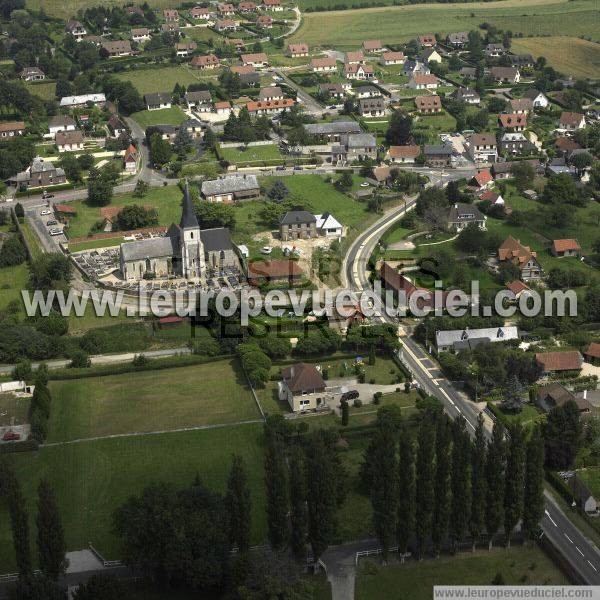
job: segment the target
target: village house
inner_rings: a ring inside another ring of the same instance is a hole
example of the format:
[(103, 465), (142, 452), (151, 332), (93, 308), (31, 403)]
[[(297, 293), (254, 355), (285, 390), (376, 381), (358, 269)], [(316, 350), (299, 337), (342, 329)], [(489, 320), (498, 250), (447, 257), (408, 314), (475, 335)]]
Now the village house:
[(357, 122), (353, 121), (339, 121), (320, 123), (310, 123), (304, 125), (305, 131), (320, 142), (327, 143), (339, 143), (344, 135), (357, 134), (362, 133), (361, 127)]
[(55, 166), (50, 162), (36, 156), (28, 168), (9, 179), (9, 183), (16, 185), (20, 189), (26, 189), (36, 187), (47, 187), (62, 184), (67, 182), (64, 170)]
[(552, 243), (551, 250), (552, 256), (561, 257), (578, 257), (581, 252), (581, 247), (576, 239), (555, 239)]
[[(512, 171), (512, 166), (517, 163), (514, 161), (506, 161), (502, 162), (497, 162), (493, 164), (492, 169), (495, 180), (504, 180), (513, 178)], [(538, 159), (531, 159), (533, 160), (519, 161), (530, 164), (536, 174), (543, 173), (543, 168)]]
[(116, 114), (112, 114), (108, 121), (107, 125), (113, 137), (118, 137), (123, 134), (127, 133), (127, 128), (121, 120)]
[(406, 59), (404, 53), (400, 51), (387, 51), (382, 54), (380, 61), (381, 64), (386, 66), (397, 65), (403, 65)]
[(431, 167), (441, 167), (450, 166), (452, 161), (453, 149), (451, 144), (431, 145), (426, 144), (423, 148), (423, 152), (427, 165)]
[(320, 83), (318, 86), (318, 90), (319, 94), (331, 97), (331, 98), (339, 100), (343, 99), (346, 95), (346, 90), (342, 84), (338, 84)]
[(49, 125), (49, 131), (54, 137), (57, 132), (64, 131), (74, 131), (76, 127), (75, 121), (69, 116), (57, 115), (50, 118)]
[(173, 9), (164, 9), (163, 12), (163, 17), (165, 22), (170, 23), (177, 23), (179, 20), (179, 14), (177, 10)]
[(561, 384), (557, 382), (553, 382), (539, 387), (536, 392), (535, 401), (536, 405), (542, 410), (547, 413), (555, 408), (564, 406), (568, 402), (574, 402), (581, 413), (590, 413), (592, 408), (591, 404), (584, 398), (578, 398)]
[(317, 237), (316, 218), (312, 213), (304, 210), (296, 210), (286, 212), (281, 219), (279, 223), (279, 233), (281, 241), (286, 241), (300, 239), (308, 239)]
[(267, 15), (262, 15), (258, 17), (257, 22), (258, 26), (264, 29), (268, 29), (273, 28), (273, 18)]
[(284, 10), (282, 5), (281, 0), (262, 0), (261, 9), (266, 10), (277, 12), (280, 12)]
[(499, 147), (500, 151), (507, 154), (517, 155), (531, 152), (536, 150), (535, 145), (528, 139), (525, 136), (522, 132), (506, 132), (501, 136)]
[(314, 58), (309, 62), (309, 67), (312, 72), (337, 72), (337, 62), (335, 58)]
[(530, 287), (520, 280), (515, 280), (507, 284), (506, 288), (514, 294), (515, 300), (519, 300), (522, 295), (527, 295), (531, 291)]
[(374, 78), (374, 71), (371, 65), (356, 64), (352, 63), (353, 64), (345, 64), (344, 69), (344, 74), (347, 79), (358, 80), (366, 80)]
[(282, 378), (278, 385), (278, 394), (280, 401), (287, 402), (293, 412), (298, 412), (306, 410), (314, 410), (324, 404), (326, 387), (325, 382), (321, 374), (314, 364), (302, 363), (298, 363), (282, 369)]
[(155, 93), (149, 93), (144, 95), (144, 101), (148, 110), (157, 110), (161, 109), (170, 108), (172, 103), (172, 97), (170, 92), (157, 92)]
[(217, 10), (220, 15), (223, 16), (231, 16), (235, 14), (235, 7), (230, 3), (219, 3), (217, 6)]
[(182, 122), (180, 126), (185, 129), (192, 139), (201, 139), (204, 135), (205, 130), (208, 126), (195, 118), (190, 118)]
[(532, 101), (534, 108), (546, 108), (549, 106), (550, 102), (547, 96), (542, 92), (537, 89), (531, 88), (524, 93), (523, 97)]
[(425, 63), (418, 60), (407, 59), (404, 63), (403, 68), (403, 74), (410, 77), (417, 74), (424, 75), (429, 75), (431, 72), (429, 66)]
[(448, 34), (447, 39), (447, 43), (456, 49), (460, 49), (468, 44), (469, 40), (468, 32), (465, 31), (461, 32), (457, 32)]
[(261, 68), (268, 67), (269, 63), (267, 55), (263, 52), (259, 53), (247, 54), (242, 54), (241, 57), (242, 64), (245, 66), (251, 66), (256, 69)]
[(293, 99), (285, 98), (280, 100), (264, 101), (249, 101), (246, 105), (248, 112), (253, 116), (278, 114), (294, 106), (295, 102)]
[(478, 208), (474, 205), (462, 203), (455, 203), (449, 210), (447, 222), (447, 229), (451, 232), (458, 233), (470, 225), (475, 225), (481, 230), (485, 230), (486, 226), (485, 217)]
[(501, 194), (497, 192), (490, 189), (485, 189), (485, 190), (478, 192), (479, 197), (480, 201), (487, 202), (492, 205), (504, 206), (505, 202)]
[(517, 114), (524, 114), (526, 115), (533, 111), (534, 106), (532, 100), (528, 98), (517, 98), (515, 99), (511, 99), (509, 103), (512, 113)]
[(37, 81), (41, 81), (45, 79), (45, 75), (43, 71), (38, 67), (24, 67), (20, 73), (20, 77), (23, 81), (30, 82)]
[(129, 40), (115, 40), (111, 41), (104, 41), (101, 46), (101, 51), (105, 53), (108, 57), (112, 58), (113, 57), (128, 56), (132, 54), (131, 44)]
[(194, 108), (199, 111), (209, 111), (212, 106), (212, 99), (210, 91), (206, 90), (200, 90), (196, 91), (186, 91), (184, 98), (188, 109)]
[(420, 60), (424, 63), (434, 63), (441, 64), (442, 60), (441, 55), (437, 52), (435, 48), (426, 48), (420, 55)]
[(332, 147), (332, 161), (343, 164), (363, 161), (367, 159), (375, 159), (377, 155), (377, 145), (375, 135), (368, 133), (352, 133), (354, 134), (340, 135), (340, 145)]
[(132, 28), (130, 32), (131, 37), (132, 41), (138, 43), (142, 43), (151, 39), (151, 35), (149, 29), (145, 27), (139, 28)]
[(486, 45), (484, 51), (485, 55), (489, 58), (496, 58), (502, 56), (507, 52), (503, 44), (497, 43), (490, 43)]
[(19, 136), (23, 135), (25, 131), (25, 124), (22, 120), (17, 122), (8, 122), (0, 123), (0, 138), (3, 139)]
[(228, 117), (231, 112), (232, 108), (230, 101), (220, 101), (214, 103), (213, 109), (216, 115), (220, 115), (224, 117)]
[(59, 152), (80, 151), (84, 149), (84, 142), (83, 133), (78, 130), (73, 131), (61, 131), (56, 133), (55, 142)]
[(233, 20), (229, 19), (221, 19), (216, 21), (215, 26), (215, 30), (219, 32), (233, 31), (237, 31), (239, 26), (237, 22)]
[(191, 67), (202, 70), (213, 69), (220, 66), (220, 62), (217, 56), (213, 53), (206, 55), (198, 55), (193, 57), (189, 63)]
[(259, 101), (268, 101), (283, 100), (284, 96), (283, 92), (279, 86), (270, 86), (261, 89), (259, 93)]
[(472, 88), (464, 87), (459, 87), (452, 95), (453, 98), (466, 104), (471, 105), (479, 105), (481, 101), (480, 95)]
[(559, 121), (559, 129), (567, 132), (574, 131), (585, 128), (586, 124), (585, 116), (583, 114), (574, 112), (562, 111)]
[(598, 512), (598, 505), (597, 501), (590, 490), (577, 474), (575, 474), (568, 479), (567, 484), (573, 495), (574, 499), (581, 511), (588, 515), (597, 516)]
[(236, 52), (240, 52), (244, 49), (245, 45), (245, 41), (239, 38), (226, 38), (225, 37), (224, 42), (226, 46), (232, 46), (235, 48)]
[(414, 100), (416, 109), (420, 114), (437, 114), (442, 112), (442, 106), (440, 97), (437, 95), (419, 95), (421, 96), (416, 96)]
[(255, 3), (247, 1), (244, 1), (239, 3), (238, 8), (239, 12), (243, 14), (244, 14), (256, 11), (257, 7)]
[(512, 236), (508, 236), (507, 238), (498, 249), (498, 258), (499, 262), (509, 261), (518, 268), (520, 272), (520, 278), (526, 282), (533, 280), (539, 280), (542, 275), (542, 269), (537, 257), (537, 253), (531, 250), (529, 246), (526, 246)]
[(459, 70), (459, 74), (461, 78), (468, 80), (475, 80), (477, 75), (477, 71), (475, 67), (463, 67)]
[(384, 50), (382, 44), (380, 40), (367, 40), (363, 41), (362, 48), (364, 52), (369, 53), (380, 53)]
[(504, 67), (499, 66), (490, 68), (490, 75), (494, 81), (502, 83), (509, 83), (514, 84), (519, 83), (520, 79), (520, 72), (517, 68), (511, 67)]
[(290, 287), (302, 279), (304, 274), (297, 261), (293, 260), (274, 260), (270, 259), (263, 261), (251, 261), (248, 265), (248, 281), (251, 285), (258, 286), (265, 284), (279, 282), (286, 282)]
[(216, 202), (231, 203), (256, 198), (260, 196), (260, 187), (257, 179), (255, 175), (247, 174), (245, 175), (236, 175), (223, 177), (215, 180), (211, 180), (203, 181), (201, 185), (201, 194), (204, 199), (210, 202)]
[(166, 23), (162, 23), (160, 28), (162, 33), (178, 33), (179, 31), (179, 24), (176, 22), (164, 22)]
[(210, 20), (211, 16), (210, 9), (205, 7), (195, 6), (190, 9), (189, 12), (190, 17), (195, 20), (201, 20), (206, 21)]
[(480, 345), (485, 344), (503, 342), (519, 339), (518, 327), (514, 326), (506, 326), (502, 327), (495, 327), (475, 329), (441, 330), (435, 332), (435, 344), (437, 352), (458, 352), (462, 350), (471, 350)]
[(417, 44), (420, 48), (434, 47), (436, 45), (437, 41), (434, 35), (430, 34), (422, 35), (416, 38)]
[(405, 146), (390, 146), (385, 157), (386, 160), (395, 164), (414, 164), (415, 160), (421, 153), (421, 148), (417, 145), (409, 145)]
[(91, 93), (90, 94), (86, 94), (74, 96), (66, 96), (61, 98), (59, 105), (62, 108), (70, 108), (68, 109), (82, 108), (88, 106), (97, 106), (102, 109), (106, 103), (106, 98), (104, 93)]
[(377, 87), (370, 85), (362, 85), (355, 88), (354, 92), (357, 99), (373, 98), (377, 97), (381, 97), (381, 91)]
[(494, 181), (489, 169), (482, 169), (475, 174), (472, 180), (475, 186), (479, 189), (487, 189), (493, 186)]
[(496, 161), (498, 156), (497, 151), (496, 136), (492, 133), (476, 133), (471, 135), (468, 141), (468, 152), (470, 157), (476, 164), (487, 163), (492, 163)]
[(542, 370), (542, 376), (546, 376), (555, 373), (570, 371), (577, 372), (581, 370), (583, 362), (583, 358), (579, 351), (554, 351), (535, 354), (535, 360)]
[(87, 35), (87, 31), (84, 25), (80, 22), (71, 18), (67, 23), (66, 27), (66, 31), (74, 37), (78, 41), (82, 41), (83, 37)]
[(499, 114), (498, 119), (499, 125), (503, 128), (510, 131), (523, 131), (527, 126), (527, 116), (524, 114), (511, 113), (513, 114)]
[(325, 211), (325, 213), (315, 215), (316, 221), (316, 229), (319, 236), (339, 239), (343, 237), (343, 225), (329, 213)]
[(137, 150), (133, 144), (130, 144), (125, 153), (123, 160), (124, 169), (126, 173), (131, 174), (135, 174), (137, 167)]
[(412, 89), (422, 90), (423, 89), (437, 89), (438, 85), (438, 78), (431, 74), (414, 74), (411, 78), (407, 86)]
[(600, 365), (600, 343), (596, 342), (591, 342), (587, 348), (584, 352), (584, 356), (586, 361), (594, 365)]
[(510, 65), (514, 67), (523, 68), (528, 68), (533, 66), (535, 61), (532, 55), (527, 53), (522, 54), (509, 54)]
[(554, 147), (557, 152), (557, 155), (561, 156), (565, 156), (569, 154), (575, 150), (581, 149), (581, 147), (575, 140), (570, 137), (564, 136), (560, 136), (555, 139), (554, 143)]
[(365, 98), (361, 98), (358, 103), (359, 115), (363, 117), (377, 117), (384, 116), (386, 112), (385, 100), (380, 95), (379, 97)]
[(186, 41), (176, 43), (175, 46), (176, 55), (179, 57), (186, 57), (193, 53), (197, 48), (197, 43), (192, 40)]
[(352, 51), (346, 52), (344, 60), (345, 64), (351, 64), (356, 65), (365, 63), (364, 55), (361, 49), (357, 51)]
[(294, 44), (288, 44), (286, 51), (287, 56), (294, 58), (299, 57), (304, 57), (309, 56), (309, 45), (304, 43), (298, 43)]

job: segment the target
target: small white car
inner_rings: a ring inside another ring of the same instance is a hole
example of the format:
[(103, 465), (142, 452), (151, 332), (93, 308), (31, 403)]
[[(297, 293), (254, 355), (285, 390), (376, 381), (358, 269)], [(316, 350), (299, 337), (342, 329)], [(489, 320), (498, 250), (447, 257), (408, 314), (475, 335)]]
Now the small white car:
[(361, 187), (366, 188), (364, 187), (369, 187), (370, 184), (367, 182), (365, 181), (361, 183), (360, 186)]
[(49, 230), (50, 235), (55, 236), (62, 235), (63, 233), (62, 229), (54, 228)]
[(40, 212), (41, 217), (42, 216), (52, 215), (52, 211), (48, 209), (45, 209)]
[(269, 246), (264, 246), (266, 247), (261, 248), (261, 253), (267, 255), (271, 254), (273, 249), (273, 248)]

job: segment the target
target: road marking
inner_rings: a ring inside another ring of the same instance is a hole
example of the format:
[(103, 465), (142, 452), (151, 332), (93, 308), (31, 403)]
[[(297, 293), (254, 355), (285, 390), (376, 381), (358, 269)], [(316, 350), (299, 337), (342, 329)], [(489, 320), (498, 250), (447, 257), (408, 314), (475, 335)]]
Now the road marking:
[(582, 555), (580, 556), (584, 556), (583, 552), (576, 546), (575, 545), (576, 550)]
[(588, 560), (587, 561), (588, 563), (594, 570), (595, 571), (597, 572), (597, 568)]
[(557, 526), (557, 525), (555, 521), (553, 520), (548, 511), (549, 510), (545, 510), (545, 513), (548, 518), (552, 523), (556, 528)]
[(573, 544), (573, 542), (571, 538), (565, 533), (563, 532), (564, 535), (571, 544)]

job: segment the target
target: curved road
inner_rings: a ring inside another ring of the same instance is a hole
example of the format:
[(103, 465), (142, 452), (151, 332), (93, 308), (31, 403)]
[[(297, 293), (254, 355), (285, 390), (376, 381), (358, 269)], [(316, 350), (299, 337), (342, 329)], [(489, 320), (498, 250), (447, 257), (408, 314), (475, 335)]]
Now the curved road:
[[(600, 585), (600, 554), (595, 544), (581, 533), (550, 495), (545, 493), (545, 513), (541, 523), (543, 533), (579, 576), (579, 582), (590, 585)], [(442, 373), (436, 361), (408, 335), (401, 334), (402, 347), (398, 356), (411, 372), (414, 378), (425, 391), (439, 399), (448, 415), (454, 418), (460, 414), (464, 416), (472, 431), (474, 431), (480, 411), (476, 404), (465, 398)], [(414, 199), (410, 199), (406, 206), (395, 210), (386, 215), (358, 237), (349, 249), (343, 264), (343, 277), (348, 288), (358, 292), (370, 288), (366, 272), (369, 258), (385, 231), (408, 211), (414, 208)], [(385, 323), (398, 324), (397, 318), (387, 315), (380, 304), (380, 320)], [(487, 435), (491, 433), (491, 422), (487, 418), (486, 423)]]

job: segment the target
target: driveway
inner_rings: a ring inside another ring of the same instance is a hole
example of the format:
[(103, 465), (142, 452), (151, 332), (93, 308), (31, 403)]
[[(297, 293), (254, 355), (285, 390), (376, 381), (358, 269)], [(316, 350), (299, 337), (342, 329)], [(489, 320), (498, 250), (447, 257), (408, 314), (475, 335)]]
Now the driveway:
[(341, 394), (346, 391), (355, 390), (359, 392), (359, 399), (362, 401), (363, 405), (372, 404), (374, 394), (379, 391), (383, 394), (387, 394), (395, 392), (398, 387), (403, 388), (403, 384), (393, 384), (383, 385), (364, 383), (357, 383), (356, 378), (340, 378), (336, 379), (330, 379), (326, 382), (328, 387), (334, 390), (327, 389), (334, 396), (326, 402), (334, 412), (339, 414), (339, 407)]

